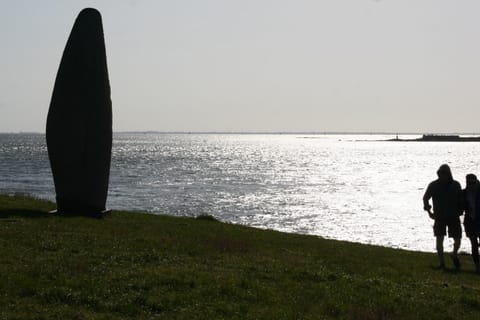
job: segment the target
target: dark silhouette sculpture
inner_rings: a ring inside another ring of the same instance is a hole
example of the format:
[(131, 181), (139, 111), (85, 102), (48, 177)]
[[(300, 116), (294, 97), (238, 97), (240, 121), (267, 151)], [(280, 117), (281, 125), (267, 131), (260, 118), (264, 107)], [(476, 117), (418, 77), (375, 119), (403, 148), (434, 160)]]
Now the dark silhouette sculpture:
[(102, 215), (106, 213), (105, 208), (108, 189), (112, 141), (112, 109), (101, 14), (95, 9), (88, 8), (81, 11), (75, 22), (63, 53), (56, 79), (47, 119), (46, 137), (49, 157), (54, 180), (58, 213), (90, 215)]

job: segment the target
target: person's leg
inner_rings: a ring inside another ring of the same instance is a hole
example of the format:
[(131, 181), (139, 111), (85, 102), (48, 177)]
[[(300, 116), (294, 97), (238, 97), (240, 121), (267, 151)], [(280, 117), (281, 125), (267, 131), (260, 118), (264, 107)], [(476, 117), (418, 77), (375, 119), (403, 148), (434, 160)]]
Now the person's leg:
[(461, 242), (461, 238), (460, 237), (456, 238), (458, 237), (454, 238), (454, 243), (452, 255), (452, 260), (456, 269), (459, 269), (461, 266), (460, 259), (459, 261), (458, 255), (458, 251), (460, 247)]
[(460, 221), (457, 217), (457, 219), (453, 220), (448, 223), (448, 230), (449, 236), (453, 238), (454, 242), (452, 256), (451, 255), (452, 259), (454, 265), (456, 269), (458, 269), (462, 266), (458, 257), (458, 251), (460, 247), (461, 243), (461, 239), (462, 231)]
[(458, 251), (460, 247), (461, 243), (461, 239), (460, 237), (456, 238), (458, 237), (454, 238), (453, 252), (452, 253), (454, 257), (457, 257), (458, 255)]
[(476, 273), (480, 272), (479, 257), (479, 245), (478, 238), (475, 236), (471, 236), (470, 239), (471, 242), (472, 258), (474, 262), (476, 269)]
[(443, 246), (444, 236), (437, 236), (436, 239), (436, 248), (439, 261), (439, 266), (440, 268), (444, 268), (445, 266), (444, 255), (444, 251)]
[(436, 238), (436, 246), (437, 254), (439, 261), (439, 268), (443, 269), (444, 267), (445, 269), (444, 252), (443, 243), (445, 235), (446, 235), (446, 223), (437, 219), (435, 219), (433, 227), (434, 235)]

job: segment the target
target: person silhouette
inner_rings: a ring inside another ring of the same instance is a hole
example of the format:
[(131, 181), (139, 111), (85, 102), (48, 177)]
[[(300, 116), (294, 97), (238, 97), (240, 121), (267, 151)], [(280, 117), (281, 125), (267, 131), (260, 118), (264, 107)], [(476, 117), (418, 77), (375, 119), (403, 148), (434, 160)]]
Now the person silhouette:
[[(433, 229), (436, 240), (436, 248), (439, 261), (439, 268), (444, 269), (445, 265), (443, 243), (447, 228), (448, 226), (448, 236), (454, 239), (454, 243), (451, 258), (456, 269), (460, 269), (460, 261), (458, 257), (458, 251), (460, 247), (462, 231), (459, 217), (462, 213), (461, 192), (462, 190), (460, 184), (454, 180), (450, 168), (446, 163), (440, 166), (437, 172), (438, 179), (429, 184), (423, 197), (424, 209), (434, 221)], [(431, 210), (432, 207), (428, 201), (432, 199), (433, 205), (433, 214)]]
[(464, 220), (464, 227), (466, 235), (470, 240), (471, 244), (472, 258), (474, 262), (476, 273), (480, 273), (479, 250), (480, 224), (480, 183), (474, 174), (466, 174), (466, 188), (462, 192), (462, 197), (463, 209), (465, 213)]

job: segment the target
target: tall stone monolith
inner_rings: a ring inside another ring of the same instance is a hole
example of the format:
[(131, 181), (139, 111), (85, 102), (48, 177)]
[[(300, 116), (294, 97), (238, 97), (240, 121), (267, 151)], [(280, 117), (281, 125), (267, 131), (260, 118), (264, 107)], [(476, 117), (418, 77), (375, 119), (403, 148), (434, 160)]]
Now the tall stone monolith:
[(98, 215), (105, 211), (108, 188), (112, 142), (112, 106), (101, 15), (96, 9), (88, 8), (81, 11), (74, 24), (64, 50), (56, 78), (48, 114), (46, 133), (48, 151), (55, 187), (58, 213), (67, 213), (91, 215)]

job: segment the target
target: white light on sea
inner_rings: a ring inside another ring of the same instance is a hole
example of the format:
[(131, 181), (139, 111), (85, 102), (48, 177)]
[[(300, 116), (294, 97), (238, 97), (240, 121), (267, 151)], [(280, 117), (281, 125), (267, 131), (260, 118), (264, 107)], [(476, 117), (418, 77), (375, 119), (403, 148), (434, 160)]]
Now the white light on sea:
[[(120, 133), (114, 135), (111, 175), (108, 206), (115, 209), (137, 210), (160, 214), (185, 215), (211, 214), (223, 221), (289, 232), (317, 235), (323, 237), (413, 250), (434, 251), (434, 241), (431, 221), (423, 210), (422, 197), (427, 184), (436, 178), (435, 172), (442, 163), (449, 163), (455, 177), (463, 186), (466, 173), (478, 173), (479, 165), (480, 143), (418, 142), (392, 142), (380, 141), (394, 136), (367, 135), (235, 134), (196, 134)], [(0, 135), (0, 146), (3, 158), (0, 173), (0, 193), (23, 192), (54, 200), (53, 186), (42, 135)], [(470, 251), (465, 240), (461, 250)], [(15, 159), (22, 159), (20, 167)]]

